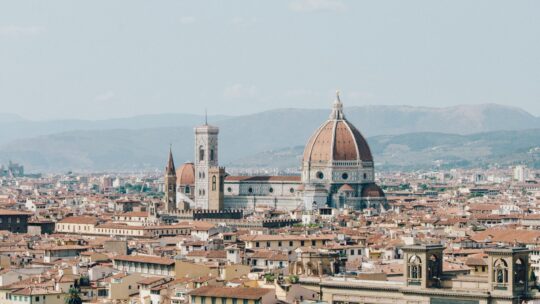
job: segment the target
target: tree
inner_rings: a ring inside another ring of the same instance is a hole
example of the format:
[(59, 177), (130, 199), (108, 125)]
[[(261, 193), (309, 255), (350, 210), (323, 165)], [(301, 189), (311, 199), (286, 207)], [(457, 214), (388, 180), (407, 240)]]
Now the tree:
[(82, 304), (82, 300), (79, 295), (79, 291), (78, 290), (74, 288), (70, 288), (69, 291), (69, 293), (65, 300), (65, 304)]
[(289, 278), (290, 283), (294, 284), (298, 283), (299, 280), (298, 276), (294, 275), (290, 275)]
[(268, 282), (273, 282), (275, 279), (275, 277), (273, 273), (268, 273), (264, 275), (264, 277), (267, 283)]

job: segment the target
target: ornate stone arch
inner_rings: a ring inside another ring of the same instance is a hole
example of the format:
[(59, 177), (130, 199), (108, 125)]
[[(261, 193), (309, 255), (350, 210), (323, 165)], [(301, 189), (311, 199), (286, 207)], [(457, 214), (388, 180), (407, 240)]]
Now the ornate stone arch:
[(422, 278), (422, 262), (421, 258), (417, 255), (414, 255), (409, 258), (408, 262), (408, 278), (413, 281), (420, 281)]
[(507, 262), (503, 259), (498, 258), (494, 263), (493, 266), (493, 274), (492, 272), (493, 278), (493, 282), (497, 283), (498, 284), (507, 284), (508, 282), (508, 266)]

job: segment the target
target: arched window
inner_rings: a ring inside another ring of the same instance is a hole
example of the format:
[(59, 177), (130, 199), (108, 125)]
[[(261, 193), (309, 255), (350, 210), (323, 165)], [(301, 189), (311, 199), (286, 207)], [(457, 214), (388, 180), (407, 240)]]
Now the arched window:
[(212, 191), (215, 191), (216, 189), (216, 177), (214, 174), (212, 177)]
[(526, 282), (527, 278), (527, 273), (524, 261), (523, 260), (518, 258), (515, 262), (514, 271), (514, 283), (517, 284), (523, 284)]
[(439, 273), (439, 262), (440, 264), (439, 259), (435, 254), (432, 254), (429, 259), (428, 264), (428, 278), (438, 278), (440, 274)]
[(494, 264), (493, 273), (493, 281), (497, 283), (498, 284), (506, 284), (508, 281), (508, 267), (507, 262), (501, 259), (497, 259)]
[(416, 255), (415, 255), (410, 258), (408, 262), (409, 278), (413, 281), (420, 281), (422, 277), (422, 271), (421, 258)]
[(211, 149), (210, 152), (210, 160), (213, 161), (214, 161), (214, 149)]
[(202, 147), (201, 145), (199, 148), (199, 161), (204, 161), (205, 154), (204, 149), (203, 145)]
[(185, 188), (185, 193), (188, 194), (190, 193), (190, 188), (191, 187), (187, 186)]

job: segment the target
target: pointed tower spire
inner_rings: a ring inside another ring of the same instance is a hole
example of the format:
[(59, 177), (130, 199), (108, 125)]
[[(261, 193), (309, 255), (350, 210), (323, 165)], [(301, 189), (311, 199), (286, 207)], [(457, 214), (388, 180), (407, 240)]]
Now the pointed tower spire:
[(337, 91), (336, 92), (336, 98), (333, 104), (333, 108), (331, 113), (330, 115), (330, 119), (336, 120), (339, 119), (345, 119), (343, 112), (343, 105), (340, 99), (340, 94), (339, 90)]
[(166, 169), (167, 174), (170, 175), (175, 175), (176, 173), (173, 157), (172, 152), (172, 144), (170, 144), (170, 149), (169, 154), (168, 161)]

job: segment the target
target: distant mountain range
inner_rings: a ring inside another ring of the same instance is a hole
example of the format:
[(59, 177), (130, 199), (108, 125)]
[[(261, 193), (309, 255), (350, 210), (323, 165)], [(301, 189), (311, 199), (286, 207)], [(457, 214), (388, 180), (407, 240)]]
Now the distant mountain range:
[[(532, 130), (499, 131), (462, 135), (439, 133), (411, 133), (399, 135), (381, 135), (367, 138), (374, 156), (377, 169), (384, 170), (411, 170), (445, 168), (476, 168), (494, 166), (506, 166), (518, 164), (526, 164), (532, 167), (540, 168), (540, 129), (530, 129)], [(272, 167), (287, 168), (296, 167), (300, 165), (304, 149), (304, 145), (287, 148), (262, 152), (230, 162), (228, 166), (239, 167)]]
[[(534, 162), (534, 148), (540, 146), (540, 119), (520, 109), (492, 104), (438, 108), (399, 106), (345, 107), (345, 116), (363, 132), (372, 148), (376, 162), (381, 168), (396, 169), (428, 168), (436, 165), (449, 166), (472, 166), (496, 163), (506, 164), (512, 162)], [(176, 163), (193, 159), (193, 127), (205, 121), (201, 115), (181, 114), (150, 115), (127, 118), (96, 121), (77, 120), (31, 121), (15, 116), (0, 114), (0, 164), (11, 160), (22, 163), (31, 171), (102, 171), (163, 169), (168, 148), (172, 142)], [(329, 115), (330, 109), (279, 109), (249, 115), (237, 116), (212, 116), (208, 118), (209, 122), (220, 127), (220, 162), (225, 165), (239, 167), (294, 167), (300, 165), (299, 156), (308, 138)]]

